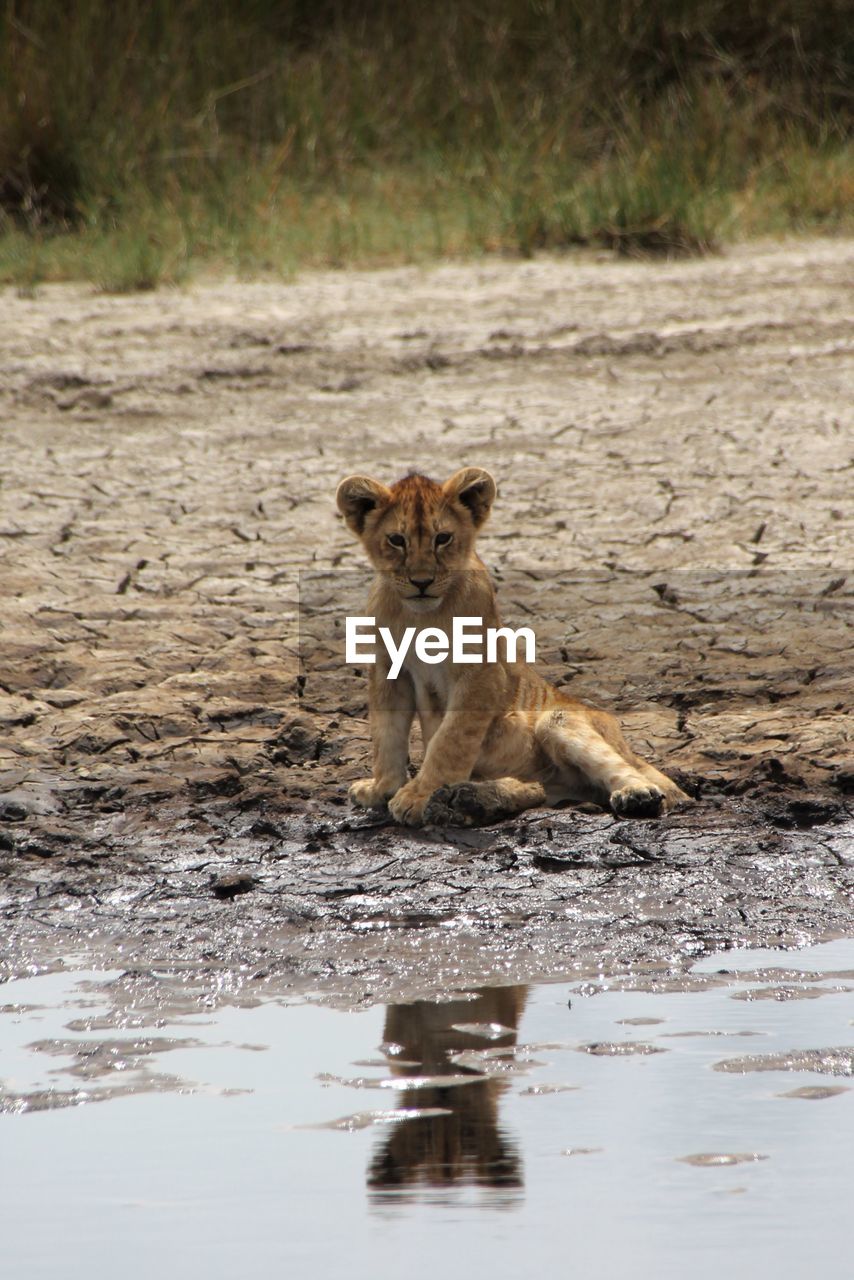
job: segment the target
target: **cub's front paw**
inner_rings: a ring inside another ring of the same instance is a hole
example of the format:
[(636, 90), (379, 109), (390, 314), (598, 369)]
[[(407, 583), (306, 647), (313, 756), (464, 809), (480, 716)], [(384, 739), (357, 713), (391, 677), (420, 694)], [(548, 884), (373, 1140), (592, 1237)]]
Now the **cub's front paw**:
[(348, 796), (350, 803), (356, 806), (365, 808), (384, 807), (389, 798), (394, 795), (397, 788), (384, 786), (370, 778), (356, 781), (349, 787)]
[(444, 785), (432, 793), (424, 809), (424, 820), (428, 825), (469, 827), (475, 825), (481, 825), (505, 816), (496, 803), (490, 804), (491, 795), (488, 784), (465, 782), (460, 784)]
[(658, 787), (652, 784), (627, 786), (612, 792), (609, 798), (611, 808), (616, 815), (626, 817), (658, 817), (662, 811), (665, 803), (665, 793)]
[(404, 825), (420, 826), (423, 820), (424, 809), (430, 794), (420, 790), (415, 779), (400, 788), (388, 803), (389, 810), (393, 818), (398, 822)]

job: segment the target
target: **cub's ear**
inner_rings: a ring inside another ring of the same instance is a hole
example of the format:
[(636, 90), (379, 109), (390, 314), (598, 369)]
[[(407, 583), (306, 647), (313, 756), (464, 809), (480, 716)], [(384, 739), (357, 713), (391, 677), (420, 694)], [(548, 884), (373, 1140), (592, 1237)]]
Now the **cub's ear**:
[(487, 519), (497, 491), (494, 479), (486, 470), (476, 467), (467, 467), (454, 474), (443, 486), (443, 491), (448, 499), (457, 501), (469, 510), (475, 527), (479, 528)]
[(392, 496), (389, 489), (371, 478), (360, 475), (353, 475), (342, 480), (338, 487), (336, 494), (337, 505), (349, 528), (358, 536), (362, 534), (368, 514), (376, 508), (389, 502)]

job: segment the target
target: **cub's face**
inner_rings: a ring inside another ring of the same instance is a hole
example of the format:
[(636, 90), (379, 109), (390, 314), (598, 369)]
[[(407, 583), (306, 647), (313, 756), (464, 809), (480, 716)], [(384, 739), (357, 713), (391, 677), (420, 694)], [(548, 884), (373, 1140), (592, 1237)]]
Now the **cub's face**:
[(486, 470), (470, 467), (457, 472), (443, 486), (421, 475), (409, 475), (389, 488), (365, 476), (351, 476), (342, 481), (337, 490), (337, 504), (348, 525), (359, 538), (376, 570), (392, 585), (405, 609), (414, 613), (428, 613), (438, 609), (456, 575), (477, 567), (474, 549), (477, 532), (487, 518), (496, 492), (495, 482)]

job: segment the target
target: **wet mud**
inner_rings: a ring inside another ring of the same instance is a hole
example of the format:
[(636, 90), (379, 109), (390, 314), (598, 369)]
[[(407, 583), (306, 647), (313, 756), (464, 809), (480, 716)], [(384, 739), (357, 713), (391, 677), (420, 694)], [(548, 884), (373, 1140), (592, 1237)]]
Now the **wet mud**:
[[(68, 285), (1, 299), (0, 390), (4, 445), (0, 497), (0, 890), (4, 976), (32, 973), (78, 956), (140, 977), (169, 968), (195, 991), (285, 988), (354, 1004), (431, 994), (458, 987), (636, 967), (638, 981), (666, 984), (699, 955), (739, 945), (794, 946), (854, 931), (854, 767), (851, 749), (852, 244), (820, 240), (739, 248), (719, 260), (650, 265), (584, 257), (305, 276), (293, 284), (213, 282), (182, 292), (118, 299)], [(329, 621), (360, 559), (333, 510), (336, 481), (355, 469), (390, 479), (413, 467), (439, 475), (473, 462), (495, 473), (501, 495), (481, 544), (510, 620), (542, 630), (542, 663), (550, 678), (618, 713), (634, 746), (679, 780), (696, 803), (661, 820), (627, 820), (579, 809), (538, 810), (484, 827), (403, 831), (383, 816), (348, 811), (345, 788), (368, 763), (365, 673), (345, 666), (328, 638)]]

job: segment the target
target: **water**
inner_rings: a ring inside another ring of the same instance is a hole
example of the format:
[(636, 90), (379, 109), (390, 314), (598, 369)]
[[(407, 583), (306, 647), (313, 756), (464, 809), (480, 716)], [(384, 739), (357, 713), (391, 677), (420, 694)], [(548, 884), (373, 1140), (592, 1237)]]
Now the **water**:
[[(376, 1008), (354, 1013), (270, 999), (248, 1006), (203, 1007), (170, 984), (156, 1001), (134, 998), (120, 975), (64, 972), (9, 983), (0, 990), (0, 1072), (2, 1076), (3, 1276), (75, 1279), (119, 1272), (126, 1280), (166, 1273), (210, 1277), (328, 1277), (520, 1275), (536, 1272), (609, 1277), (801, 1277), (825, 1269), (851, 1274), (849, 1204), (854, 1168), (854, 941), (793, 952), (734, 952), (700, 961), (686, 980), (627, 976), (598, 981), (488, 990), (449, 1002)], [(796, 1050), (843, 1049), (822, 1070), (753, 1070)], [(714, 1068), (733, 1059), (744, 1060), (738, 1073)]]

